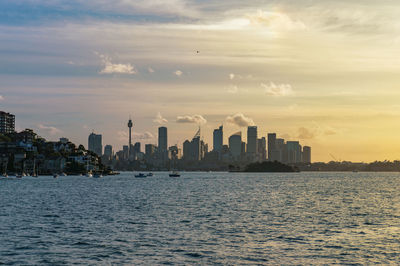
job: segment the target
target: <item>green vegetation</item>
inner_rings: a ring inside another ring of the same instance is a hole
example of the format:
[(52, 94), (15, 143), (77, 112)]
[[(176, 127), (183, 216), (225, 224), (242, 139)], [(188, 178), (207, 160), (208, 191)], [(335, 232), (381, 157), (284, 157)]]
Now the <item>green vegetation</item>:
[(294, 167), (275, 161), (273, 162), (266, 161), (264, 162), (259, 162), (250, 164), (246, 166), (244, 172), (298, 172), (298, 169)]

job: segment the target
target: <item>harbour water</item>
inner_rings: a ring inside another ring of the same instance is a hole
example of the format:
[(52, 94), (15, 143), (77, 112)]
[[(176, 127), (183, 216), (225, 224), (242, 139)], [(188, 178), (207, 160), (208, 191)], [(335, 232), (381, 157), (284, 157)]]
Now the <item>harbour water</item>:
[(286, 174), (206, 173), (182, 173), (181, 178), (170, 178), (167, 173), (154, 173), (154, 177), (134, 178), (133, 172), (98, 179), (74, 176), (54, 178), (48, 177), (13, 179), (0, 179), (0, 262), (7, 264), (49, 264), (53, 265), (72, 264), (134, 264), (138, 265), (181, 264), (376, 264), (400, 263), (400, 173), (303, 173)]

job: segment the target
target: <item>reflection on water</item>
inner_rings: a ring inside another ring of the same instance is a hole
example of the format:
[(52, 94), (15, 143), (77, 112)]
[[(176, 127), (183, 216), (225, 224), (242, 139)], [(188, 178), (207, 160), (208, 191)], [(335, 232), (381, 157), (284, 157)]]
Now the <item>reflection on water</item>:
[(181, 178), (170, 178), (167, 173), (157, 173), (152, 177), (142, 179), (134, 178), (133, 174), (125, 173), (117, 176), (94, 179), (83, 177), (62, 177), (55, 179), (48, 177), (0, 180), (0, 262), (19, 264), (100, 264), (104, 263), (127, 264), (190, 264), (194, 263), (213, 264), (282, 264), (337, 263), (345, 264), (360, 263), (397, 263), (400, 253), (400, 173), (305, 173), (283, 174), (182, 173)]

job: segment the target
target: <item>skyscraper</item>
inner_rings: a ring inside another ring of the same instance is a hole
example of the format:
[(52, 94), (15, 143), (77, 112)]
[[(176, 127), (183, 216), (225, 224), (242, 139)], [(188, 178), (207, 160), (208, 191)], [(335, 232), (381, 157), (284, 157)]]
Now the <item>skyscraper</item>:
[(280, 161), (273, 155), (275, 155), (276, 147), (276, 133), (269, 133), (268, 136), (268, 159), (269, 161), (273, 161), (277, 160)]
[(302, 158), (304, 163), (311, 163), (311, 147), (308, 146), (304, 146), (303, 149), (303, 154)]
[(0, 112), (0, 133), (2, 134), (6, 134), (15, 132), (15, 117), (13, 114), (1, 111)]
[(104, 148), (104, 156), (107, 156), (108, 160), (109, 158), (110, 160), (113, 155), (113, 150), (111, 145), (106, 145)]
[(89, 150), (95, 153), (99, 156), (101, 156), (103, 148), (102, 147), (102, 135), (100, 134), (91, 133), (89, 136), (88, 141), (88, 150)]
[(242, 143), (241, 132), (237, 132), (229, 137), (229, 150), (233, 160), (238, 160), (241, 158), (242, 152)]
[(299, 143), (299, 141), (287, 141), (287, 145), (288, 159), (288, 163), (297, 163), (302, 162), (301, 155), (301, 147)]
[(260, 161), (265, 161), (266, 159), (266, 141), (265, 137), (261, 137), (263, 138), (258, 139), (257, 144), (258, 156)]
[(223, 126), (218, 127), (220, 128), (214, 130), (213, 133), (213, 151), (217, 152), (221, 152), (222, 151), (223, 141)]
[(132, 134), (131, 133), (133, 132), (131, 132), (133, 125), (133, 123), (131, 119), (130, 118), (128, 122), (129, 134), (129, 141), (128, 152), (128, 156), (127, 156), (129, 159), (132, 153), (132, 137), (131, 139)]
[(255, 126), (249, 126), (247, 132), (247, 151), (248, 159), (253, 161), (256, 159), (257, 149), (257, 127)]
[(166, 127), (159, 127), (158, 130), (158, 150), (160, 153), (164, 153), (167, 152), (168, 148), (168, 144), (167, 129)]

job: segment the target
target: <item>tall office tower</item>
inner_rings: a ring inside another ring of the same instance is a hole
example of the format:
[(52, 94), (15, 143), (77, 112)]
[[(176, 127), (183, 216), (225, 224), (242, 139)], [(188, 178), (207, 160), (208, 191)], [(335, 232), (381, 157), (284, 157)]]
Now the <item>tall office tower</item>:
[(189, 140), (185, 140), (185, 142), (183, 144), (183, 159), (186, 160), (192, 160), (193, 155), (192, 154), (191, 142)]
[(311, 147), (308, 146), (304, 146), (303, 149), (303, 154), (302, 158), (304, 163), (311, 163)]
[(127, 158), (131, 158), (130, 157), (132, 153), (132, 131), (133, 123), (131, 119), (129, 119), (128, 124), (127, 123), (129, 130), (129, 142), (128, 151)]
[(258, 139), (257, 144), (258, 154), (258, 158), (259, 156), (260, 161), (265, 161), (266, 159), (266, 141), (265, 137), (261, 137), (263, 138)]
[(97, 154), (98, 156), (102, 156), (102, 149), (103, 151), (102, 144), (102, 135), (100, 134), (91, 133), (89, 136), (88, 141), (88, 149), (93, 152)]
[(240, 160), (242, 155), (242, 139), (241, 132), (237, 132), (229, 137), (229, 150), (233, 160)]
[(302, 161), (301, 158), (301, 147), (298, 141), (287, 141), (287, 147), (288, 159), (288, 163), (298, 163)]
[(129, 147), (128, 145), (124, 145), (123, 148), (123, 159), (126, 160), (129, 158)]
[(274, 156), (275, 154), (276, 148), (277, 150), (276, 143), (276, 133), (269, 133), (268, 136), (268, 160), (271, 161), (275, 161), (275, 160), (279, 161), (279, 159)]
[(164, 153), (167, 152), (168, 148), (167, 127), (159, 127), (158, 130), (158, 150), (160, 153)]
[(141, 152), (141, 144), (140, 142), (136, 142), (133, 147), (133, 151), (134, 155), (135, 155)]
[(15, 117), (13, 114), (1, 111), (0, 112), (0, 133), (2, 134), (6, 134), (15, 132)]
[(104, 148), (104, 156), (107, 156), (108, 159), (111, 159), (113, 155), (113, 150), (111, 145), (106, 145)]
[(248, 159), (252, 161), (254, 161), (256, 160), (257, 150), (257, 127), (255, 126), (249, 126), (247, 132), (247, 151)]
[(156, 150), (156, 146), (153, 144), (146, 144), (145, 147), (145, 153), (146, 157), (150, 158), (151, 157), (155, 154)]
[(272, 151), (272, 159), (283, 163), (287, 162), (287, 156), (285, 140), (281, 138), (277, 138), (275, 142), (275, 146), (276, 150)]
[(222, 151), (223, 141), (223, 126), (218, 127), (220, 128), (214, 130), (213, 133), (213, 151), (221, 153), (220, 152)]

